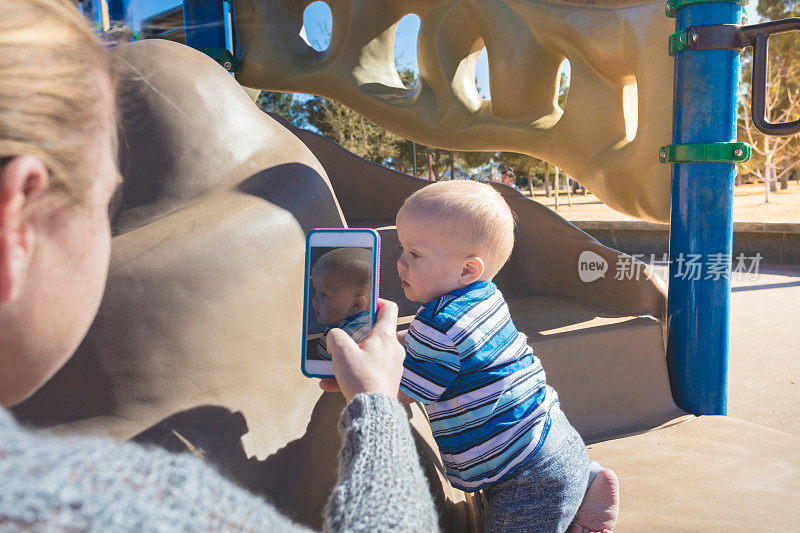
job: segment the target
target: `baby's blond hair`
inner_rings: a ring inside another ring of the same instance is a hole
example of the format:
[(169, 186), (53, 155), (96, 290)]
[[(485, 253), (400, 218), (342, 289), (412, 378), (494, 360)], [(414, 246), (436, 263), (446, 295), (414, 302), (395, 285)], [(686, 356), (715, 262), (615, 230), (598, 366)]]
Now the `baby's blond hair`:
[(371, 286), (372, 264), (372, 252), (368, 249), (356, 247), (341, 247), (333, 250), (321, 256), (315, 263), (312, 269), (312, 278), (316, 272), (334, 273), (339, 276), (343, 286), (351, 287), (361, 295), (368, 296)]
[(439, 233), (445, 232), (453, 237), (453, 241), (463, 246), (467, 256), (478, 256), (484, 261), (485, 269), (482, 279), (491, 280), (507, 261), (512, 251), (514, 243), (514, 215), (503, 197), (490, 185), (468, 180), (454, 180), (434, 183), (416, 191), (405, 202), (398, 213), (398, 219), (401, 214), (414, 218), (435, 219), (436, 225), (430, 230)]
[(52, 186), (63, 188), (77, 200), (81, 199), (94, 178), (88, 167), (92, 152), (88, 147), (97, 141), (98, 128), (113, 126), (113, 112), (110, 97), (109, 59), (103, 45), (73, 4), (63, 0), (0, 0), (0, 115), (0, 167), (15, 156), (27, 154), (39, 157), (49, 169)]

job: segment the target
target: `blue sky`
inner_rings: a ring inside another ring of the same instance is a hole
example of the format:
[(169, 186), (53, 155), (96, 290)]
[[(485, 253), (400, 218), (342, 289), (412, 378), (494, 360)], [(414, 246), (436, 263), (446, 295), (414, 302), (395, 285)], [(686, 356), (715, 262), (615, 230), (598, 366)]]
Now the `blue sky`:
[[(395, 39), (395, 58), (397, 67), (401, 70), (407, 68), (417, 72), (416, 43), (420, 23), (417, 15), (408, 15), (403, 18), (398, 26)], [(330, 31), (331, 21), (330, 8), (322, 1), (314, 1), (306, 10), (304, 17), (304, 23), (309, 41), (313, 44), (325, 43)], [(180, 4), (174, 0), (131, 0), (134, 24), (137, 28), (142, 19)], [(488, 62), (485, 50), (480, 55), (476, 69), (476, 83), (480, 94), (485, 98), (490, 97), (488, 78)], [(751, 24), (759, 21), (756, 12), (757, 0), (750, 0), (746, 8), (747, 15)], [(568, 65), (566, 69), (568, 75)]]

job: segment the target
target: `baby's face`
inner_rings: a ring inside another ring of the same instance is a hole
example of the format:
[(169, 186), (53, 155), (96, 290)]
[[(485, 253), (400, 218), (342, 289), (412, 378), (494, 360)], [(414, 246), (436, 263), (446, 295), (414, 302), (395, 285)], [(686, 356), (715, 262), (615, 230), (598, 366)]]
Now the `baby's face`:
[(312, 305), (318, 323), (326, 325), (332, 325), (363, 310), (366, 306), (362, 304), (363, 296), (359, 298), (357, 289), (341, 281), (339, 276), (319, 268), (320, 271), (312, 271), (312, 281), (315, 291), (312, 301)]
[(396, 225), (398, 236), (403, 252), (397, 263), (398, 272), (406, 296), (409, 300), (422, 303), (430, 301), (461, 287), (460, 280), (467, 253), (461, 249), (452, 237), (439, 231), (441, 227), (433, 217), (413, 217), (402, 210), (398, 214)]

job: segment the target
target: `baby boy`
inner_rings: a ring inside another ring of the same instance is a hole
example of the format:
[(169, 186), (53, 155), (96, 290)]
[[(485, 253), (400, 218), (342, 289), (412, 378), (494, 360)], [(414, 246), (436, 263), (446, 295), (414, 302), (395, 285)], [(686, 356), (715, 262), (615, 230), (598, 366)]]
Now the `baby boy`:
[(326, 339), (327, 332), (334, 328), (341, 328), (357, 343), (365, 339), (371, 328), (371, 319), (369, 311), (372, 267), (372, 253), (368, 249), (353, 247), (336, 248), (322, 256), (316, 262), (311, 270), (311, 277), (315, 292), (311, 303), (317, 320), (320, 324), (327, 325), (317, 346), (318, 357), (324, 360), (331, 360), (331, 355), (327, 352)]
[(446, 475), (455, 487), (471, 492), (483, 489), (488, 502), (486, 531), (565, 531), (572, 523), (573, 531), (612, 531), (618, 514), (618, 482), (615, 474), (588, 459), (583, 441), (560, 409), (556, 391), (547, 385), (542, 365), (512, 321), (505, 300), (491, 280), (511, 255), (514, 242), (514, 217), (503, 197), (490, 186), (470, 181), (449, 181), (430, 185), (410, 195), (398, 213), (396, 223), (402, 254), (396, 266), (407, 298), (422, 303), (405, 337), (406, 358), (401, 393), (424, 404), (446, 469)]

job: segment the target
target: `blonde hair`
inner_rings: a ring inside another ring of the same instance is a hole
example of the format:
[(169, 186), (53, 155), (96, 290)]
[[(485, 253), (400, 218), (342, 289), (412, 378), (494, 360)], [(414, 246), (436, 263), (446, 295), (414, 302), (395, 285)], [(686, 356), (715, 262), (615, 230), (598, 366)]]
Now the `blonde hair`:
[(401, 214), (415, 218), (433, 218), (436, 222), (436, 227), (430, 230), (440, 233), (444, 232), (463, 247), (467, 256), (477, 256), (484, 260), (485, 271), (481, 279), (491, 279), (499, 271), (509, 258), (514, 245), (514, 215), (503, 197), (490, 185), (468, 180), (455, 180), (434, 183), (418, 190), (408, 197), (398, 213), (398, 219)]
[(315, 272), (335, 273), (340, 279), (342, 285), (355, 290), (361, 295), (366, 295), (370, 292), (371, 286), (372, 264), (372, 253), (369, 249), (354, 247), (345, 247), (335, 249), (323, 255), (317, 260), (312, 268), (312, 278)]
[(0, 124), (0, 167), (16, 156), (26, 154), (40, 158), (48, 168), (51, 187), (62, 188), (77, 200), (82, 199), (92, 180), (88, 165), (93, 155), (91, 147), (98, 139), (98, 128), (110, 128), (111, 142), (115, 139), (113, 100), (109, 75), (109, 61), (106, 50), (74, 5), (65, 0), (0, 0)]

